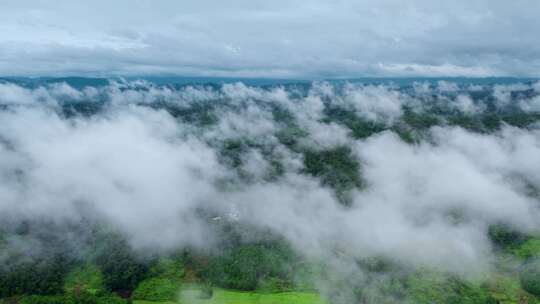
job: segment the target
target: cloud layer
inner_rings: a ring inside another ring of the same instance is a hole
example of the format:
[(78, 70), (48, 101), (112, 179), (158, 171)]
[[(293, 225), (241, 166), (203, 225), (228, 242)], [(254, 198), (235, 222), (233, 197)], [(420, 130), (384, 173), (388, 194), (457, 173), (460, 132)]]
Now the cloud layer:
[(442, 4), (421, 0), (404, 2), (391, 0), (379, 1), (275, 1), (271, 2), (234, 0), (223, 4), (210, 1), (108, 1), (93, 1), (89, 3), (78, 1), (7, 1), (3, 2), (0, 14), (0, 75), (139, 75), (158, 74), (300, 78), (378, 76), (538, 76), (540, 47), (535, 30), (540, 27), (536, 12), (540, 10), (538, 1), (515, 1), (511, 4), (489, 0), (457, 1)]
[[(294, 90), (281, 87), (266, 89), (230, 83), (218, 89), (195, 87), (174, 89), (141, 83), (116, 83), (100, 88), (75, 89), (65, 84), (56, 84), (29, 89), (12, 84), (0, 84), (0, 122), (0, 213), (15, 218), (38, 218), (56, 221), (76, 220), (93, 213), (125, 233), (135, 247), (164, 250), (187, 246), (208, 247), (216, 236), (208, 223), (221, 220), (243, 223), (270, 230), (283, 236), (301, 253), (318, 257), (340, 254), (353, 257), (383, 256), (414, 266), (428, 265), (463, 274), (480, 273), (489, 269), (493, 250), (486, 233), (490, 225), (504, 222), (523, 232), (539, 231), (540, 202), (533, 189), (540, 189), (540, 132), (537, 127), (523, 128), (504, 126), (498, 131), (488, 134), (474, 133), (458, 127), (436, 126), (427, 130), (427, 139), (415, 144), (406, 143), (393, 131), (381, 132), (358, 141), (340, 124), (324, 122), (324, 108), (330, 103), (355, 111), (363, 118), (385, 124), (401, 118), (404, 104), (415, 105), (419, 100), (390, 87), (347, 84), (341, 89), (326, 83), (314, 84), (306, 94), (296, 98)], [(351, 190), (351, 207), (343, 207), (331, 188), (303, 172), (303, 149), (324, 150), (346, 145), (354, 159), (361, 164), (360, 173), (366, 188)], [(209, 125), (198, 126), (174, 117), (157, 103), (191, 106), (218, 102), (217, 121)], [(298, 127), (308, 132), (298, 144), (300, 151), (284, 145), (277, 136), (284, 127), (282, 122), (273, 118), (275, 104), (290, 110)], [(222, 159), (222, 148), (233, 139), (250, 143), (240, 156), (240, 168), (235, 169)], [(97, 114), (66, 116), (61, 107), (81, 102), (104, 105)], [(456, 108), (468, 113), (471, 106), (467, 92), (455, 98)], [(505, 91), (536, 90), (537, 84), (520, 87), (501, 86), (492, 90), (494, 95)], [(432, 95), (456, 86), (447, 83), (425, 88)], [(269, 179), (274, 162), (282, 163), (283, 174)], [(527, 104), (537, 104), (538, 96), (522, 100)], [(214, 216), (200, 217), (202, 210)]]

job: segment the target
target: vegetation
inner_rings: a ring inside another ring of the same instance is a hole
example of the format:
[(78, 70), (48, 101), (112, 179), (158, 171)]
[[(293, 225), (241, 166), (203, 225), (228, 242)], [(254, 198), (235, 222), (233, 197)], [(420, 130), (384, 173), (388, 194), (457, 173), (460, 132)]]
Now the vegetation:
[(69, 294), (78, 293), (84, 292), (93, 295), (99, 295), (105, 293), (103, 282), (103, 276), (101, 272), (98, 267), (92, 264), (87, 264), (76, 267), (67, 275), (65, 279), (64, 288), (65, 292)]
[(107, 234), (101, 239), (95, 254), (95, 262), (100, 269), (103, 275), (103, 284), (106, 290), (120, 293), (126, 296), (130, 296), (133, 290), (144, 277), (147, 270), (147, 266), (131, 249), (126, 240), (115, 234)]
[(250, 304), (279, 304), (283, 303), (290, 304), (323, 304), (327, 303), (316, 293), (304, 292), (263, 293), (251, 292), (244, 292), (214, 288), (213, 297), (208, 299), (201, 299), (199, 296), (200, 291), (196, 288), (187, 288), (182, 291), (180, 298), (177, 301), (159, 302), (135, 300), (133, 304), (153, 304), (164, 303), (171, 304), (175, 303), (186, 304)]
[(269, 242), (261, 242), (236, 246), (221, 251), (219, 255), (211, 256), (206, 264), (201, 269), (200, 274), (201, 278), (215, 286), (219, 286), (225, 288), (249, 291), (263, 288), (268, 290), (277, 291), (289, 290), (292, 286), (293, 274), (292, 267), (296, 257), (287, 244), (282, 242), (271, 241)]
[(488, 231), (488, 235), (495, 246), (496, 246), (500, 249), (507, 250), (518, 248), (522, 245), (528, 240), (529, 236), (504, 223), (498, 223), (500, 224), (491, 225)]
[(360, 164), (353, 158), (351, 149), (344, 146), (321, 151), (315, 151), (309, 150), (304, 153), (304, 160), (305, 172), (314, 176), (320, 178), (322, 184), (335, 189), (337, 195), (346, 206), (350, 204), (346, 196), (348, 191), (354, 188), (359, 188), (363, 186), (360, 174)]
[(431, 271), (421, 271), (414, 274), (407, 278), (406, 286), (410, 287), (407, 289), (408, 296), (407, 302), (412, 304), (447, 303), (482, 304), (494, 304), (498, 302), (491, 297), (485, 289), (463, 281), (458, 278)]
[[(368, 303), (453, 304), (540, 303), (540, 238), (504, 223), (496, 223), (487, 228), (487, 235), (495, 250), (494, 271), (488, 279), (469, 280), (435, 269), (412, 269), (380, 256), (360, 259), (350, 258), (360, 274), (347, 275), (330, 267), (326, 261), (312, 261), (298, 254), (287, 241), (266, 230), (260, 231), (245, 223), (228, 221), (201, 208), (198, 213), (217, 234), (216, 246), (211, 249), (184, 248), (154, 256), (133, 249), (123, 235), (101, 222), (68, 223), (66, 227), (38, 220), (24, 220), (16, 225), (3, 225), (0, 230), (0, 304), (67, 304), (136, 303), (267, 304)], [(344, 206), (353, 208), (349, 193), (366, 188), (361, 165), (352, 147), (344, 145), (330, 147), (304, 144), (310, 133), (289, 109), (278, 105), (252, 101), (270, 112), (277, 126), (269, 145), (262, 144), (260, 140), (243, 136), (207, 141), (216, 148), (219, 161), (236, 173), (234, 182), (241, 184), (254, 182), (244, 168), (247, 154), (256, 150), (270, 166), (263, 182), (280, 179), (287, 171), (276, 150), (283, 149), (299, 162), (295, 173), (308, 175), (333, 191)], [(470, 113), (447, 106), (456, 96), (427, 96), (421, 108), (403, 104), (402, 114), (394, 120), (384, 121), (366, 118), (351, 107), (322, 98), (324, 107), (318, 121), (324, 124), (336, 123), (350, 131), (351, 141), (363, 141), (382, 132), (393, 132), (409, 145), (416, 145), (423, 139), (429, 139), (429, 129), (438, 126), (453, 126), (479, 133), (495, 133), (505, 125), (528, 129), (540, 121), (540, 113), (526, 112), (512, 107), (499, 109), (485, 95), (472, 96), (475, 103), (485, 104), (487, 111)], [(164, 110), (176, 119), (199, 128), (210, 128), (217, 123), (222, 110), (237, 110), (242, 104), (234, 104), (222, 96), (210, 102), (174, 104), (161, 100), (154, 103), (140, 105)], [(81, 102), (61, 104), (59, 114), (69, 118), (93, 116), (107, 108), (107, 103)], [(57, 237), (64, 228), (84, 237), (73, 244)], [(317, 291), (316, 281), (328, 285), (322, 297)], [(534, 188), (529, 195), (537, 199), (538, 191)], [(31, 245), (40, 250), (24, 250)], [(8, 246), (12, 241), (19, 246)]]
[(540, 259), (537, 258), (530, 261), (524, 265), (521, 271), (520, 276), (520, 280), (522, 288), (526, 291), (534, 295), (540, 296)]
[[(72, 261), (69, 255), (69, 250), (59, 238), (55, 232), (58, 228), (54, 224), (41, 222), (31, 223), (27, 221), (23, 221), (11, 231), (4, 232), (5, 234), (9, 233), (12, 242), (16, 242), (20, 246), (8, 246), (4, 249), (0, 240), (0, 255), (2, 262), (0, 265), (0, 298), (24, 294), (47, 295), (55, 295), (63, 293), (63, 283)], [(35, 246), (40, 250), (31, 251), (25, 250), (25, 246)], [(38, 234), (43, 228), (46, 231)]]
[(127, 304), (128, 301), (114, 295), (106, 295), (99, 297), (94, 295), (86, 294), (82, 294), (78, 295), (59, 295), (53, 296), (33, 295), (17, 297), (13, 297), (5, 299), (0, 299), (0, 304)]
[(325, 113), (326, 117), (325, 122), (330, 122), (334, 121), (344, 125), (350, 129), (351, 133), (354, 138), (359, 139), (366, 138), (372, 135), (388, 129), (385, 125), (379, 122), (362, 118), (357, 115), (354, 111), (331, 105), (327, 105), (325, 109)]
[(162, 259), (149, 268), (148, 277), (139, 283), (133, 294), (133, 299), (139, 300), (160, 301), (176, 300), (184, 275), (185, 275), (183, 265), (180, 260), (166, 259)]
[(523, 244), (514, 250), (513, 253), (520, 258), (523, 259), (537, 258), (540, 257), (540, 239), (536, 239), (532, 238), (523, 243)]

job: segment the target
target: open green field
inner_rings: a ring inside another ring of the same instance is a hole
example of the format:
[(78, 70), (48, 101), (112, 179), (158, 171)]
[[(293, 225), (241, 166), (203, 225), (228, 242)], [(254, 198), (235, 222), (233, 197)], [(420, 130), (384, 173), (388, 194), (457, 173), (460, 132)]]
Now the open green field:
[(325, 304), (326, 302), (321, 299), (319, 295), (315, 293), (303, 292), (264, 293), (248, 292), (233, 291), (216, 288), (214, 288), (213, 297), (210, 299), (198, 299), (198, 291), (194, 290), (185, 290), (179, 297), (178, 302), (156, 302), (140, 300), (135, 300), (133, 304), (155, 304), (159, 303), (166, 304), (180, 303), (199, 304)]

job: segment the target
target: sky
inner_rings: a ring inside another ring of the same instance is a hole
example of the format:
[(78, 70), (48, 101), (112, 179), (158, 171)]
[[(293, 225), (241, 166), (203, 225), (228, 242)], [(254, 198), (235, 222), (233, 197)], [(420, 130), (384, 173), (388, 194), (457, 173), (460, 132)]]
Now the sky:
[(178, 1), (124, 0), (112, 1), (48, 0), (0, 0), (0, 76), (98, 76), (163, 75), (194, 76), (286, 78), (324, 78), (432, 76), (465, 76), (474, 77), (501, 76), (540, 77), (540, 41), (538, 37), (540, 0), (467, 0), (445, 1), (411, 0), (407, 1), (387, 0), (276, 0), (270, 1), (250, 0), (213, 1), (205, 0)]

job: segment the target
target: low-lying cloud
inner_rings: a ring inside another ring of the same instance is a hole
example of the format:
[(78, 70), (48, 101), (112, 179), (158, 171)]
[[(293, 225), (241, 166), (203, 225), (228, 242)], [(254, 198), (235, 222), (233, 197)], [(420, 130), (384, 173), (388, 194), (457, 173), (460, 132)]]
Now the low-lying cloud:
[[(28, 89), (12, 84), (0, 84), (0, 212), (14, 219), (40, 218), (60, 222), (94, 215), (123, 232), (133, 246), (161, 251), (187, 246), (209, 247), (217, 236), (208, 221), (228, 221), (245, 223), (270, 230), (285, 237), (295, 249), (308, 256), (323, 257), (342, 255), (354, 257), (384, 256), (408, 265), (436, 267), (462, 274), (476, 274), (489, 270), (493, 249), (487, 235), (488, 226), (502, 221), (521, 231), (530, 232), (540, 230), (540, 202), (533, 190), (540, 189), (540, 131), (537, 127), (521, 128), (506, 126), (492, 133), (477, 133), (450, 126), (435, 126), (428, 129), (426, 139), (413, 144), (405, 142), (391, 129), (362, 139), (354, 139), (344, 125), (324, 121), (325, 103), (334, 103), (349, 109), (364, 118), (385, 124), (400, 119), (405, 104), (417, 104), (413, 97), (390, 87), (348, 85), (342, 90), (327, 83), (315, 84), (305, 96), (297, 97), (287, 88), (262, 89), (241, 84), (225, 85), (220, 89), (189, 87), (176, 89), (143, 83), (112, 84), (101, 88), (74, 89), (65, 84)], [(288, 109), (299, 128), (307, 132), (299, 144), (310, 149), (322, 150), (345, 145), (350, 148), (352, 157), (360, 163), (360, 173), (366, 187), (351, 190), (351, 207), (342, 206), (331, 188), (303, 172), (302, 153), (286, 146), (276, 137), (284, 123), (274, 119), (272, 112), (275, 105)], [(163, 108), (148, 106), (163, 102), (187, 107), (212, 101), (217, 104), (216, 123), (200, 126), (176, 118)], [(251, 178), (244, 183), (238, 172), (220, 160), (220, 149), (225, 141), (236, 139), (247, 140), (251, 144), (242, 155), (242, 172)], [(64, 115), (60, 108), (68, 102), (100, 103), (104, 108), (92, 115)], [(461, 91), (455, 106), (466, 114), (482, 108)], [(283, 174), (271, 179), (267, 178), (273, 160), (282, 163)], [(213, 219), (199, 216), (201, 209), (215, 215)], [(501, 90), (495, 89), (496, 100), (504, 100)], [(534, 96), (522, 102), (535, 103), (538, 98)], [(220, 108), (220, 102), (230, 104)]]

